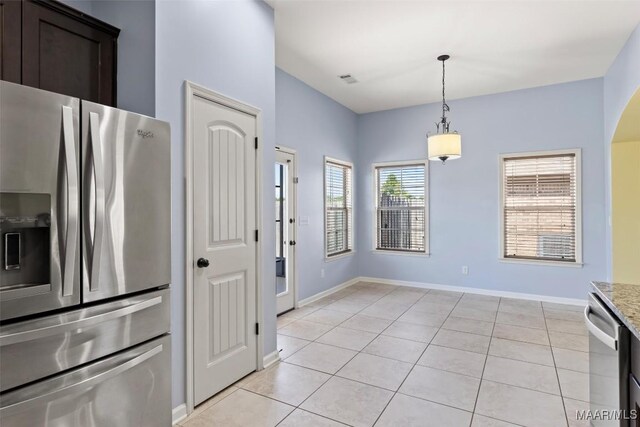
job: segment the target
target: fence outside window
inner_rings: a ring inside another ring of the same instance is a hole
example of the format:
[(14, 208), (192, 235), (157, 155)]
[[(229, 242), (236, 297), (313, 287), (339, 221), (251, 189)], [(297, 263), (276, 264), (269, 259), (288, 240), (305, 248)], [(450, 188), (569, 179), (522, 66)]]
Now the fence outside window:
[(426, 167), (425, 163), (409, 162), (382, 164), (375, 165), (376, 193), (376, 246), (376, 250), (421, 253), (427, 253), (427, 194)]

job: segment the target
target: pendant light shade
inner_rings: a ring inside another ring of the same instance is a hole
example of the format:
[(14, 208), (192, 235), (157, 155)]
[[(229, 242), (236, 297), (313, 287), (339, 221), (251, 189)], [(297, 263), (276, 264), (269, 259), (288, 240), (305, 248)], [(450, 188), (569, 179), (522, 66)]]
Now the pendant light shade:
[(450, 159), (457, 159), (461, 157), (461, 136), (457, 131), (450, 132), (450, 120), (449, 122), (445, 114), (451, 110), (445, 100), (445, 61), (449, 59), (449, 55), (440, 55), (437, 59), (442, 62), (443, 71), (442, 72), (442, 116), (439, 122), (436, 123), (436, 133), (431, 135), (427, 135), (428, 151), (428, 159), (432, 161), (442, 161), (442, 163)]
[(457, 159), (461, 157), (461, 135), (456, 132), (451, 133), (435, 134), (428, 137), (428, 159), (432, 161), (443, 161)]

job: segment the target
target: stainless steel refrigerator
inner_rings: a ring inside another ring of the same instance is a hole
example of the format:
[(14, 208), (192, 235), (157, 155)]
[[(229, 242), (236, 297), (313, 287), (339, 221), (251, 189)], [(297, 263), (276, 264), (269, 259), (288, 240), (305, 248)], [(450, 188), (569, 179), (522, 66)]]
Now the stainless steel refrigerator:
[(171, 426), (170, 367), (170, 215), (170, 130), (167, 122), (66, 96), (2, 81), (0, 85), (0, 334), (0, 425), (5, 426)]

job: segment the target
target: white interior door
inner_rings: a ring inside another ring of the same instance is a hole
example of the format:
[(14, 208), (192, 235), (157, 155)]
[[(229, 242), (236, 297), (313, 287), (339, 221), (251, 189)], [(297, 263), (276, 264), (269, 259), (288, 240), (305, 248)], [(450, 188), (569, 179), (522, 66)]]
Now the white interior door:
[(294, 180), (295, 176), (295, 155), (291, 152), (277, 149), (276, 154), (275, 172), (276, 246), (276, 280), (277, 314), (283, 313), (294, 308), (295, 304), (295, 262), (296, 226), (295, 222), (296, 214), (296, 206)]
[(256, 151), (254, 142), (256, 135), (256, 117), (238, 111), (195, 95), (192, 108), (193, 162), (193, 242), (194, 350), (194, 404), (198, 404), (257, 368), (256, 299), (256, 261), (257, 253), (256, 232)]

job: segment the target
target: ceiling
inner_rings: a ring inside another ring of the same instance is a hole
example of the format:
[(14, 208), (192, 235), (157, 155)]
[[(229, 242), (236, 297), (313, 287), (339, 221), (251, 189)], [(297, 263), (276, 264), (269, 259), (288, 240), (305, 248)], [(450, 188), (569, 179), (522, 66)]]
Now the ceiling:
[[(495, 93), (603, 76), (635, 27), (640, 23), (640, 1), (608, 0), (470, 1), (380, 0), (266, 0), (275, 10), (276, 32), (276, 63), (278, 67), (358, 113), (363, 113), (434, 102), (441, 99), (441, 64), (435, 58), (441, 54), (451, 54), (451, 59), (447, 63), (447, 99), (453, 99)], [(337, 77), (344, 74), (352, 74), (359, 83), (347, 84)]]
[(640, 88), (633, 96), (628, 103), (619, 121), (613, 138), (613, 142), (625, 142), (640, 141)]

